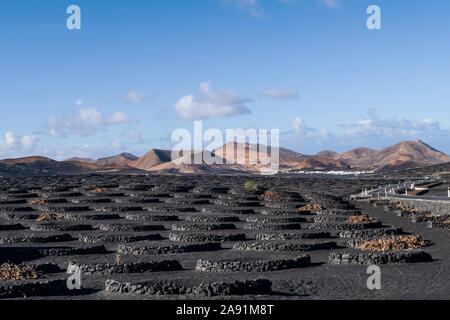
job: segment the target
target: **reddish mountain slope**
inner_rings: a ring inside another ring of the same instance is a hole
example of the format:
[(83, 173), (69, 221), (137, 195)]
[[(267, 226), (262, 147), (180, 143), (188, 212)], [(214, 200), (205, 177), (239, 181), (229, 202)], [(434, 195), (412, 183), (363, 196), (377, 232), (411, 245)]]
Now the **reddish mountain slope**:
[(139, 158), (129, 153), (121, 153), (121, 154), (114, 156), (99, 159), (95, 161), (95, 163), (102, 166), (107, 165), (128, 165), (134, 161), (138, 159)]
[(299, 170), (303, 169), (324, 170), (345, 170), (350, 169), (350, 166), (340, 160), (332, 159), (324, 157), (316, 156), (308, 156), (292, 169)]
[(171, 151), (169, 150), (152, 149), (147, 153), (143, 156), (130, 163), (129, 162), (129, 166), (143, 170), (149, 170), (154, 167), (164, 163), (170, 162), (171, 160)]
[[(386, 171), (393, 170), (407, 169), (420, 166), (429, 165), (433, 165), (443, 163), (450, 162), (450, 157), (444, 153), (437, 150), (420, 140), (415, 141), (405, 141), (378, 151), (373, 149), (365, 148), (359, 148), (351, 150), (341, 154), (335, 154), (331, 159), (340, 160), (354, 168), (373, 169)], [(327, 151), (319, 154), (324, 154), (334, 155)]]

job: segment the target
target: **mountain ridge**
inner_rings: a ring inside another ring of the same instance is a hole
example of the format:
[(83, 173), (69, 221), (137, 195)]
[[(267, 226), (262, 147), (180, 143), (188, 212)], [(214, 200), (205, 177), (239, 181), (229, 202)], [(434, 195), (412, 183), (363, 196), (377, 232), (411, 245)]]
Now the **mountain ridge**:
[[(172, 150), (152, 149), (141, 157), (126, 153), (94, 160), (89, 158), (70, 158), (64, 161), (58, 161), (45, 157), (37, 156), (0, 160), (0, 175), (8, 174), (8, 172), (38, 174), (71, 174), (97, 172), (167, 173), (186, 174), (229, 174), (256, 173), (267, 167), (274, 150), (266, 146), (244, 143), (230, 142), (211, 152), (212, 156), (222, 160), (223, 164), (209, 164), (205, 163), (195, 164), (184, 163), (183, 159), (202, 151), (185, 151), (180, 159), (171, 160)], [(277, 148), (279, 155), (279, 167), (281, 172), (293, 172), (301, 170), (337, 170), (368, 169), (380, 172), (389, 172), (399, 170), (405, 170), (423, 166), (434, 165), (450, 162), (450, 156), (432, 147), (421, 140), (414, 141), (403, 141), (394, 145), (378, 150), (362, 147), (339, 153), (329, 150), (322, 151), (314, 155), (307, 155), (283, 148)]]
[(414, 141), (403, 141), (391, 146), (378, 150), (362, 147), (350, 150), (346, 152), (334, 155), (332, 159), (338, 159), (343, 161), (354, 168), (369, 168), (379, 170), (383, 167), (385, 171), (389, 167), (396, 167), (406, 165), (409, 167), (428, 165), (433, 165), (441, 163), (450, 162), (450, 156), (432, 147), (421, 140), (416, 140)]
[(152, 149), (141, 157), (128, 164), (132, 167), (137, 168), (143, 170), (148, 170), (158, 165), (172, 161), (171, 156), (171, 151), (167, 150), (159, 149)]
[(62, 162), (68, 162), (75, 163), (73, 162), (82, 163), (87, 163), (101, 165), (101, 166), (108, 165), (127, 165), (132, 162), (138, 159), (138, 157), (130, 153), (125, 152), (112, 156), (100, 158), (96, 160), (89, 158), (73, 157), (65, 160)]

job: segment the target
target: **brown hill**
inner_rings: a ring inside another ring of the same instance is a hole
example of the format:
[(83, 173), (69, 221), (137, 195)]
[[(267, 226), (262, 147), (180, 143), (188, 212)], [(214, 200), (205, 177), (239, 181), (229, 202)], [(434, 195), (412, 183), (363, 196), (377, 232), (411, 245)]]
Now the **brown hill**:
[(102, 158), (95, 160), (94, 160), (90, 158), (83, 158), (75, 157), (64, 160), (64, 162), (79, 163), (85, 163), (96, 164), (100, 166), (112, 166), (116, 165), (123, 166), (127, 165), (139, 158), (129, 153), (121, 153), (121, 154), (113, 156)]
[(23, 164), (38, 163), (42, 163), (46, 162), (48, 163), (57, 162), (49, 158), (38, 156), (31, 156), (29, 157), (25, 157), (12, 159), (8, 159), (0, 160), (0, 163), (7, 164)]
[(195, 154), (201, 153), (204, 151), (184, 151), (181, 157), (172, 161), (161, 164), (150, 168), (147, 171), (162, 173), (181, 174), (240, 174), (251, 173), (248, 167), (235, 164), (231, 165), (225, 163), (225, 159), (223, 159), (211, 152), (211, 157), (214, 157), (216, 162), (219, 163), (208, 164), (204, 161), (200, 164), (195, 164), (194, 161)]
[(152, 168), (161, 164), (166, 163), (171, 161), (171, 150), (152, 149), (147, 153), (143, 156), (128, 164), (129, 166), (143, 170), (148, 170)]
[[(13, 159), (0, 160), (0, 176), (54, 175), (61, 174), (76, 174), (101, 172), (141, 173), (145, 171), (168, 173), (231, 174), (259, 173), (268, 167), (274, 150), (268, 148), (267, 153), (261, 145), (241, 144), (230, 142), (210, 154), (225, 163), (223, 164), (208, 164), (204, 162), (200, 164), (189, 164), (186, 160), (201, 151), (186, 151), (182, 157), (173, 161), (169, 150), (153, 149), (140, 158), (126, 153), (111, 157), (96, 160), (81, 158), (72, 158), (63, 162), (59, 162), (45, 157), (37, 156)], [(373, 149), (359, 148), (340, 154), (330, 151), (325, 151), (313, 156), (308, 156), (283, 148), (276, 149), (279, 153), (279, 169), (285, 171), (306, 169), (311, 170), (346, 170), (351, 168), (376, 170), (380, 172), (389, 172), (439, 164), (450, 162), (450, 156), (433, 148), (422, 141), (406, 141), (378, 151)], [(234, 150), (234, 157), (230, 151)]]
[[(230, 142), (210, 153), (217, 159), (215, 163), (209, 164), (203, 162), (200, 164), (193, 164), (194, 155), (203, 151), (185, 151), (182, 157), (173, 161), (167, 161), (160, 163), (160, 158), (153, 149), (148, 154), (131, 164), (131, 165), (147, 171), (171, 173), (226, 174), (249, 173), (259, 173), (270, 167), (270, 163), (273, 150), (269, 146), (266, 151), (261, 145), (253, 145), (246, 143), (242, 143)], [(343, 170), (351, 168), (346, 164), (340, 160), (330, 159), (325, 157), (311, 156), (306, 156), (284, 148), (279, 148), (279, 170), (303, 169), (326, 170)], [(169, 157), (170, 152), (166, 151), (161, 155)], [(186, 161), (189, 157), (192, 159), (190, 164)], [(150, 162), (145, 166), (145, 160)]]
[(341, 160), (332, 159), (324, 157), (316, 156), (308, 156), (299, 163), (299, 164), (291, 169), (298, 170), (306, 169), (313, 170), (346, 170), (352, 168)]
[(114, 156), (99, 159), (94, 162), (98, 164), (99, 165), (103, 166), (108, 165), (128, 165), (139, 158), (129, 153), (121, 153), (121, 154)]
[(40, 176), (63, 175), (67, 175), (93, 173), (106, 173), (110, 172), (133, 173), (143, 173), (143, 171), (124, 165), (113, 164), (109, 165), (101, 165), (96, 163), (72, 161), (57, 161), (49, 158), (36, 156), (21, 158), (0, 160), (0, 176), (6, 177), (23, 176)]
[(96, 172), (119, 171), (129, 171), (135, 169), (133, 168), (132, 168), (127, 165), (113, 164), (109, 164), (101, 165), (95, 162), (93, 163), (86, 162), (68, 161), (63, 162), (66, 163), (71, 164), (79, 168), (88, 171)]
[[(239, 163), (242, 167), (246, 167), (250, 172), (254, 172), (266, 167), (265, 163), (268, 163), (271, 159), (272, 151), (270, 147), (266, 148), (268, 149), (266, 153), (262, 151), (261, 145), (253, 145), (240, 143), (240, 144), (230, 142), (213, 152), (217, 155), (222, 157), (227, 160), (234, 160), (234, 163)], [(329, 157), (304, 155), (284, 148), (278, 148), (279, 156), (279, 166), (280, 170), (299, 170), (303, 169), (318, 170), (341, 170), (350, 169), (350, 166), (343, 162), (337, 159), (333, 159)], [(331, 151), (327, 151), (326, 154), (330, 156), (336, 155), (338, 154)], [(252, 160), (257, 159), (257, 163), (249, 163), (252, 156)], [(234, 147), (234, 157), (230, 152), (230, 148), (232, 151)], [(238, 156), (238, 151), (241, 151), (240, 156)]]
[[(215, 150), (214, 154), (232, 163), (248, 167), (251, 172), (265, 166), (271, 161), (272, 151), (276, 151), (269, 147), (264, 148), (264, 146), (244, 143), (229, 142), (220, 148)], [(279, 160), (280, 168), (289, 168), (298, 164), (305, 156), (299, 153), (283, 148), (277, 148), (279, 153)]]
[(96, 160), (89, 158), (71, 157), (73, 158), (70, 158), (63, 161), (68, 162), (78, 162), (91, 163), (95, 163)]
[(345, 159), (351, 159), (356, 158), (369, 157), (379, 152), (377, 150), (368, 148), (361, 147), (359, 148), (353, 149), (349, 151), (343, 153), (337, 156), (338, 158)]
[(323, 150), (325, 151), (318, 152), (316, 155), (316, 156), (323, 157), (331, 159), (335, 159), (339, 154), (337, 152), (329, 150)]
[(427, 165), (431, 165), (450, 162), (450, 157), (442, 152), (437, 150), (420, 140), (415, 141), (405, 141), (378, 151), (373, 149), (365, 148), (359, 148), (348, 151), (341, 154), (333, 154), (327, 151), (320, 153), (322, 155), (329, 154), (331, 159), (340, 160), (354, 168), (365, 169), (372, 169), (384, 171), (401, 170)]
[(374, 158), (379, 152), (378, 150), (367, 148), (361, 147), (342, 153), (343, 154), (338, 154), (333, 158), (336, 159), (341, 160), (353, 167), (360, 168), (358, 167), (363, 167), (367, 165), (367, 161)]
[(397, 167), (403, 164), (409, 164), (408, 167), (411, 168), (414, 166), (433, 165), (448, 162), (450, 162), (450, 157), (444, 153), (435, 149), (419, 139), (418, 141), (406, 141), (383, 149), (378, 152), (370, 163), (373, 166), (380, 168), (393, 167)]
[[(194, 155), (202, 151), (188, 151), (179, 159), (148, 168), (145, 170), (154, 171), (176, 173), (214, 173), (221, 174), (244, 173), (260, 173), (264, 169), (270, 167), (270, 163), (273, 150), (269, 147), (265, 150), (264, 146), (245, 143), (230, 142), (210, 153), (224, 164), (208, 164), (204, 163), (200, 164), (187, 164), (185, 160), (190, 156), (193, 160)], [(283, 148), (278, 148), (280, 170), (297, 170), (302, 169), (327, 170), (343, 170), (348, 169), (351, 167), (339, 160), (316, 156), (308, 156)]]
[(0, 175), (5, 176), (40, 175), (76, 174), (86, 173), (85, 169), (73, 163), (59, 162), (45, 157), (33, 156), (22, 158), (0, 160)]

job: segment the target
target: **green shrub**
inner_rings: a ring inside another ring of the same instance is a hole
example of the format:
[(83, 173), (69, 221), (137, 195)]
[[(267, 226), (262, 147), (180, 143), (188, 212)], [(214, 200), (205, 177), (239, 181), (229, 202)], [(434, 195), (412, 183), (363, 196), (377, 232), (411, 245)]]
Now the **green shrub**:
[(254, 191), (259, 192), (257, 191), (262, 191), (262, 187), (257, 183), (254, 181), (250, 181), (252, 180), (245, 182), (244, 187), (246, 191)]

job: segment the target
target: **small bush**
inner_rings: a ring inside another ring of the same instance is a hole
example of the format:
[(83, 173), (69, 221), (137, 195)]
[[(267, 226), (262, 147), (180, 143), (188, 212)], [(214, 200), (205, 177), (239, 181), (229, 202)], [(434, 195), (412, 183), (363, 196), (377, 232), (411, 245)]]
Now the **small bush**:
[(415, 213), (416, 213), (417, 210), (416, 209), (412, 207), (408, 207), (403, 204), (404, 203), (398, 202), (397, 203), (395, 207), (396, 209), (401, 210), (406, 212)]
[(52, 213), (44, 213), (46, 214), (41, 214), (36, 220), (37, 222), (50, 221), (58, 221), (63, 219), (63, 216), (54, 214)]
[(91, 190), (90, 192), (93, 193), (102, 193), (107, 192), (110, 190), (107, 188), (98, 187), (96, 188)]
[(43, 275), (38, 271), (36, 266), (30, 265), (18, 265), (5, 263), (0, 266), (0, 281), (13, 281), (31, 279), (39, 279)]
[(298, 209), (300, 211), (319, 211), (323, 210), (323, 207), (319, 204), (310, 204), (303, 206)]
[(115, 258), (115, 264), (118, 265), (121, 263), (121, 257), (120, 253), (116, 253)]
[(257, 183), (254, 181), (248, 180), (250, 181), (245, 182), (244, 187), (246, 191), (253, 191), (258, 192), (262, 191), (263, 188)]
[(382, 239), (371, 241), (365, 241), (362, 245), (357, 248), (361, 250), (378, 251), (400, 250), (407, 249), (415, 249), (427, 246), (427, 243), (418, 235), (412, 235), (410, 236), (400, 236)]
[(374, 223), (378, 222), (378, 220), (367, 215), (356, 215), (348, 218), (346, 222), (349, 223), (357, 224)]
[(282, 200), (283, 198), (282, 196), (277, 193), (268, 191), (266, 191), (262, 196), (263, 199), (276, 200)]
[(45, 201), (41, 199), (34, 199), (36, 200), (32, 200), (28, 202), (28, 204), (33, 205), (41, 205), (45, 204)]

